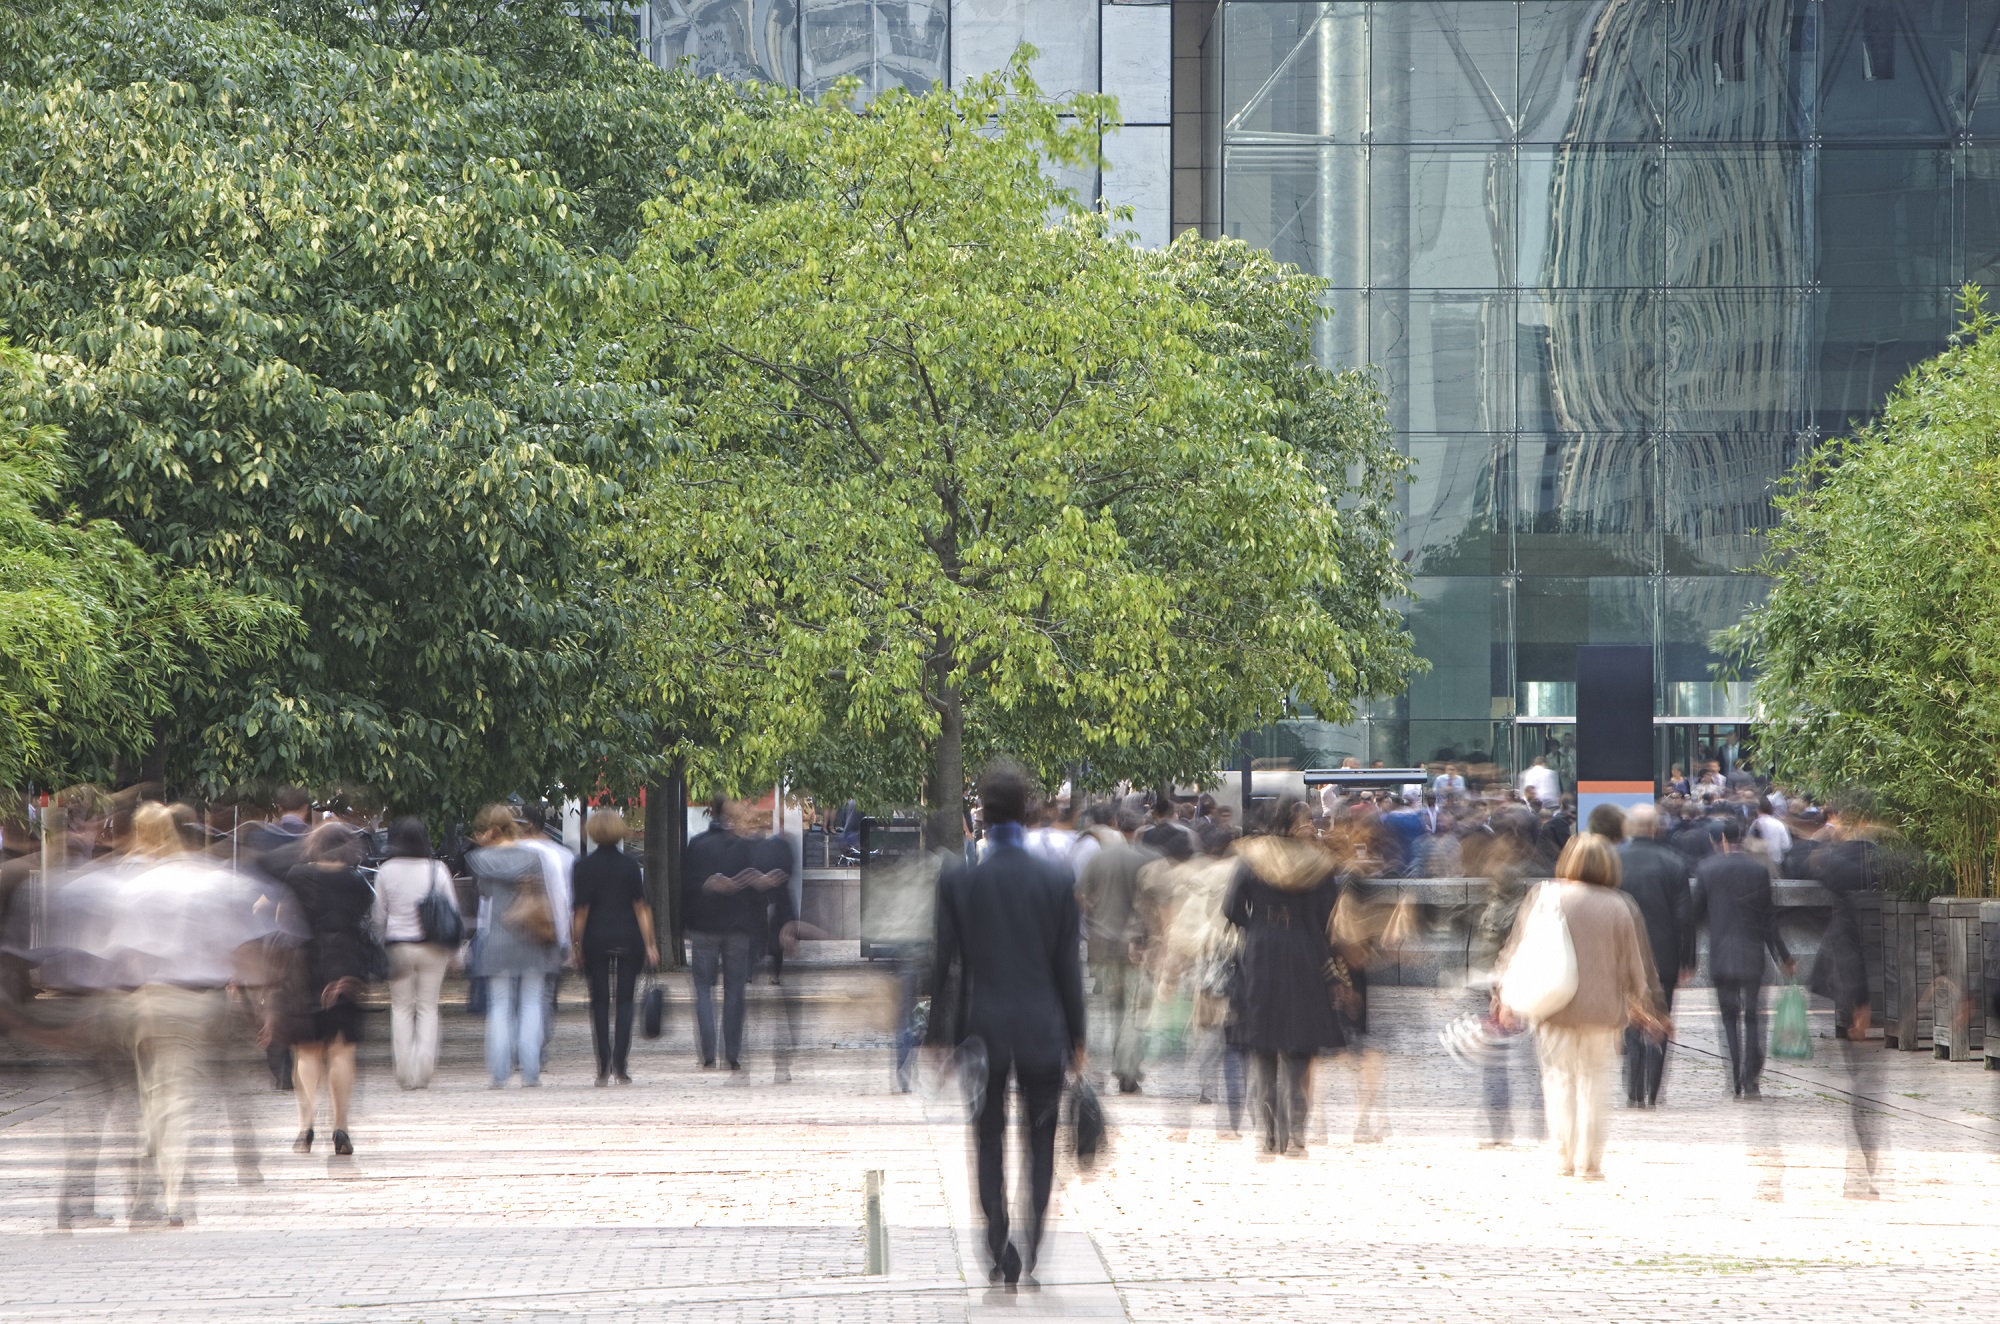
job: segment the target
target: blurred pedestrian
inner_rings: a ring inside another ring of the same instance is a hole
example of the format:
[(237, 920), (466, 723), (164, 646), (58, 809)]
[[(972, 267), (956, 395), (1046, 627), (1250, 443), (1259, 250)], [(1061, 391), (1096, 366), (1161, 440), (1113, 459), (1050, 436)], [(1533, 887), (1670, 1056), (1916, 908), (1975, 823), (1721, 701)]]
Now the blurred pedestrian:
[(768, 935), (768, 897), (752, 864), (750, 843), (740, 830), (746, 817), (744, 804), (718, 796), (712, 801), (710, 827), (687, 843), (683, 868), (683, 914), (687, 931), (700, 1060), (704, 1069), (716, 1066), (718, 1039), (713, 989), (719, 972), (722, 978), (724, 1003), (719, 1047), (730, 1071), (740, 1071), (747, 988), (754, 957)]
[[(1138, 1093), (1143, 1076), (1145, 1017), (1148, 996), (1143, 974), (1133, 958), (1145, 940), (1144, 921), (1138, 904), (1139, 873), (1155, 856), (1136, 842), (1145, 825), (1144, 811), (1135, 795), (1119, 804), (1113, 822), (1114, 833), (1100, 833), (1100, 848), (1090, 857), (1075, 888), (1084, 921), (1092, 987), (1093, 1012), (1099, 1026), (1098, 1042), (1108, 1048), (1113, 1072), (1120, 1093)], [(1166, 823), (1161, 832), (1186, 836), (1178, 826)]]
[(486, 1062), (493, 1088), (503, 1088), (518, 1065), (523, 1087), (539, 1086), (544, 1042), (545, 984), (562, 963), (554, 905), (538, 853), (521, 844), (513, 810), (499, 803), (482, 810), (475, 825), (476, 848), (466, 855), (481, 898), (480, 927), (476, 974), (488, 981), (485, 1039)]
[(290, 1032), (300, 1130), (293, 1149), (306, 1154), (314, 1141), (318, 1094), (323, 1084), (328, 1092), (335, 1155), (354, 1153), (347, 1126), (365, 1020), (360, 1001), (374, 975), (370, 926), (374, 894), (358, 868), (367, 846), (363, 835), (342, 824), (329, 821), (312, 830), (303, 841), (300, 862), (287, 872), (285, 881), (304, 919), (308, 937), (303, 951), (305, 983), (294, 998)]
[(628, 831), (622, 812), (613, 807), (591, 811), (586, 832), (596, 848), (576, 864), (572, 880), (575, 910), (573, 928), (589, 994), (597, 1086), (631, 1083), (628, 1066), (637, 976), (642, 968), (655, 969), (659, 961), (652, 909), (646, 897), (639, 865), (620, 849)]
[(1880, 1115), (1872, 1101), (1880, 1095), (1883, 1046), (1868, 1042), (1873, 1013), (1858, 901), (1880, 886), (1881, 871), (1870, 804), (1864, 793), (1848, 791), (1827, 806), (1824, 828), (1812, 844), (1806, 872), (1825, 889), (1833, 903), (1809, 979), (1810, 991), (1833, 1001), (1839, 1057), (1847, 1076), (1850, 1136), (1845, 1194), (1850, 1198), (1871, 1199), (1877, 1197)]
[(1536, 1024), (1548, 1126), (1556, 1145), (1559, 1174), (1602, 1180), (1601, 1159), (1607, 1137), (1610, 1076), (1624, 1026), (1631, 1021), (1653, 1035), (1671, 1033), (1671, 1024), (1655, 1012), (1655, 981), (1636, 909), (1618, 890), (1621, 866), (1610, 843), (1592, 833), (1573, 835), (1558, 860), (1554, 876), (1524, 906), (1500, 963), (1501, 975), (1496, 997), (1503, 1008), (1507, 981), (1526, 975), (1512, 967), (1514, 956), (1546, 895), (1559, 908), (1574, 958), (1577, 987), (1569, 1002)]
[(1701, 861), (1694, 882), (1694, 911), (1709, 932), (1709, 965), (1730, 1058), (1732, 1091), (1738, 1099), (1758, 1099), (1766, 1049), (1762, 1007), (1767, 951), (1788, 976), (1796, 967), (1778, 931), (1770, 871), (1760, 859), (1742, 851), (1743, 826), (1733, 815), (1720, 821), (1721, 851)]
[[(1658, 839), (1659, 818), (1654, 805), (1635, 806), (1627, 816), (1628, 841), (1620, 848), (1621, 888), (1639, 909), (1661, 994), (1660, 1014), (1670, 1016), (1678, 983), (1693, 976), (1696, 960), (1696, 928), (1686, 858)], [(1656, 1107), (1663, 1080), (1668, 1043), (1629, 1024), (1625, 1031), (1626, 1095), (1628, 1106)]]
[[(996, 764), (980, 778), (979, 792), (989, 848), (977, 865), (950, 868), (939, 883), (932, 1042), (961, 1047), (974, 1119), (978, 1194), (987, 1232), (990, 1281), (1012, 1284), (1034, 1275), (1054, 1173), (1054, 1152), (1065, 1068), (1084, 1071), (1087, 1031), (1077, 937), (1080, 921), (1075, 886), (1068, 871), (1026, 850), (1024, 819), (1028, 808), (1029, 782), (1018, 769)], [(1021, 1129), (1030, 1189), (1021, 1246), (1012, 1237), (1003, 1169), (1010, 1078), (1018, 1083), (1022, 1099)], [(941, 1001), (958, 1003), (938, 1015)]]
[(1251, 1055), (1253, 1110), (1260, 1123), (1265, 1153), (1304, 1155), (1308, 1076), (1314, 1056), (1341, 1046), (1346, 1040), (1335, 1013), (1335, 1000), (1353, 997), (1347, 971), (1332, 948), (1328, 933), (1339, 894), (1332, 859), (1307, 835), (1311, 814), (1298, 797), (1286, 797), (1275, 809), (1272, 832), (1243, 839), (1236, 848), (1240, 865), (1223, 908), (1226, 918), (1241, 931), (1239, 991), (1230, 1039)]
[(387, 831), (387, 857), (376, 872), (373, 923), (388, 951), (391, 1009), (390, 1020), (392, 1053), (398, 1084), (405, 1089), (427, 1088), (435, 1071), (439, 1041), (439, 1005), (444, 977), (457, 950), (456, 944), (439, 946), (425, 931), (419, 909), (432, 896), (456, 915), (458, 905), (450, 873), (434, 856), (428, 832), (420, 818), (408, 817), (393, 822)]

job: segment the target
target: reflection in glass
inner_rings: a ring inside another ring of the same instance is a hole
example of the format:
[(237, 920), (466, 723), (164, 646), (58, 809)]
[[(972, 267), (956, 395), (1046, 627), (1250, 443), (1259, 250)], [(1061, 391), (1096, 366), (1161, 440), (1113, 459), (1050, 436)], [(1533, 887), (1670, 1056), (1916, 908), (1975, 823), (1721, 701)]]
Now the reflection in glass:
[(1756, 566), (1764, 554), (1768, 533), (1778, 522), (1777, 500), (1782, 480), (1807, 450), (1804, 441), (1797, 435), (1716, 434), (1671, 436), (1662, 440), (1663, 478), (1661, 492), (1665, 571), (1674, 575), (1726, 574)]
[(1653, 573), (1658, 567), (1659, 525), (1655, 445), (1644, 436), (1606, 436), (1585, 438), (1522, 438), (1516, 449), (1509, 523), (1516, 572), (1525, 576), (1629, 576)]
[(949, 0), (802, 0), (801, 48), (804, 91), (816, 98), (826, 94), (840, 78), (855, 77), (861, 84), (859, 100), (864, 103), (891, 87), (902, 87), (917, 95), (946, 80)]
[(1941, 147), (1860, 148), (1828, 145), (1817, 153), (1818, 215), (1816, 229), (1816, 277), (1822, 284), (1852, 286), (1935, 287), (1951, 284), (1950, 229), (1955, 180), (1952, 152)]
[(1402, 492), (1403, 518), (1399, 541), (1412, 574), (1446, 576), (1506, 574), (1510, 563), (1506, 539), (1496, 510), (1507, 442), (1498, 437), (1458, 436), (1445, 438), (1411, 437), (1406, 448), (1413, 464)]
[(1787, 0), (1683, 0), (1667, 6), (1666, 127), (1670, 140), (1760, 143), (1804, 138), (1807, 120), (1804, 96), (1813, 4), (1794, 5)]
[(1957, 134), (1966, 110), (1965, 48), (1968, 5), (1962, 0), (1826, 0), (1815, 7), (1824, 13), (1820, 34), (1819, 127), (1824, 134), (1852, 138), (1913, 138), (1943, 140)]
[(1372, 139), (1377, 143), (1503, 141), (1510, 137), (1517, 103), (1518, 19), (1515, 5), (1484, 0), (1433, 0), (1424, 4), (1377, 4), (1370, 22), (1369, 120)]
[(1370, 150), (1368, 188), (1371, 201), (1370, 281), (1377, 286), (1428, 288), (1475, 288), (1505, 286), (1513, 264), (1515, 214), (1513, 152), (1506, 148), (1468, 149), (1378, 146)]
[(797, 0), (648, 0), (645, 53), (657, 64), (668, 65), (690, 58), (697, 74), (716, 75), (735, 81), (764, 81), (797, 87)]
[(1371, 352), (1389, 387), (1391, 420), (1399, 430), (1417, 432), (1500, 431), (1513, 428), (1511, 299), (1498, 295), (1396, 291), (1377, 289), (1371, 293)]
[(1522, 141), (1535, 142), (1628, 143), (1657, 141), (1662, 135), (1665, 53), (1661, 5), (1645, 0), (1526, 0), (1520, 7), (1519, 97)]

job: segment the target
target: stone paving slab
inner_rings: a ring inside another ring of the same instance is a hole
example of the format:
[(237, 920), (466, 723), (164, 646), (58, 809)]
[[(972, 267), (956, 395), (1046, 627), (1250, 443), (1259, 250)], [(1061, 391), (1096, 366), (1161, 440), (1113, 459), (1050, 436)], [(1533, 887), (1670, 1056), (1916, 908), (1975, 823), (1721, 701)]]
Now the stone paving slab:
[[(634, 1087), (593, 1089), (583, 1017), (566, 1005), (543, 1089), (488, 1091), (479, 1070), (478, 1022), (452, 1017), (439, 1081), (426, 1092), (395, 1089), (381, 1036), (366, 1046), (352, 1160), (291, 1154), (291, 1097), (258, 1087), (247, 1096), (262, 1147), (262, 1185), (237, 1185), (224, 1145), (205, 1154), (195, 1222), (181, 1230), (50, 1233), (67, 1126), (102, 1101), (45, 1056), (0, 1065), (0, 1318), (25, 1321), (646, 1320), (902, 1321), (1085, 1320), (1692, 1320), (1950, 1317), (1987, 1308), (2000, 1278), (1991, 1249), (2000, 1220), (2000, 1074), (1876, 1048), (1886, 1177), (1880, 1202), (1846, 1200), (1848, 1078), (1826, 1049), (1809, 1064), (1776, 1064), (1758, 1105), (1726, 1098), (1711, 1001), (1684, 997), (1663, 1108), (1615, 1114), (1602, 1185), (1557, 1178), (1544, 1148), (1481, 1150), (1477, 1086), (1436, 1048), (1437, 1028), (1465, 1005), (1462, 995), (1405, 988), (1377, 994), (1375, 1042), (1387, 1053), (1391, 1133), (1381, 1144), (1352, 1143), (1355, 1074), (1344, 1061), (1320, 1065), (1313, 1145), (1304, 1159), (1259, 1160), (1248, 1141), (1218, 1132), (1220, 1109), (1194, 1106), (1187, 1063), (1156, 1063), (1142, 1095), (1107, 1099), (1115, 1129), (1107, 1158), (1088, 1174), (1060, 1164), (1058, 1213), (1037, 1293), (989, 1291), (977, 1253), (967, 1136), (953, 1092), (893, 1094), (879, 1008), (859, 983), (811, 1003), (795, 1082), (775, 1083), (770, 1052), (776, 1006), (760, 999), (745, 1078), (693, 1071), (686, 1030), (634, 1048)], [(892, 1273), (863, 1275), (862, 1192), (868, 1170), (884, 1171)]]

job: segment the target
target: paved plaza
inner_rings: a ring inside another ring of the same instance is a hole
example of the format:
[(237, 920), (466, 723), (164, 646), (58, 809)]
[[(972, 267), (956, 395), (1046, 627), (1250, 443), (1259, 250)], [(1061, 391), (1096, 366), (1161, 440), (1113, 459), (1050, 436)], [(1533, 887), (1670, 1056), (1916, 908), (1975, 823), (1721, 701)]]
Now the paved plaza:
[[(1685, 995), (1663, 1108), (1615, 1114), (1604, 1184), (1559, 1179), (1544, 1148), (1481, 1149), (1477, 1085), (1437, 1048), (1437, 1027), (1463, 1007), (1461, 996), (1413, 989), (1378, 992), (1378, 1037), (1389, 1050), (1390, 1135), (1378, 1144), (1351, 1143), (1355, 1074), (1341, 1061), (1322, 1067), (1312, 1147), (1304, 1159), (1259, 1160), (1249, 1140), (1220, 1134), (1218, 1108), (1195, 1106), (1188, 1068), (1171, 1062), (1152, 1070), (1144, 1096), (1106, 1100), (1116, 1129), (1108, 1156), (1089, 1174), (1060, 1168), (1056, 1226), (1037, 1292), (988, 1291), (978, 1258), (964, 1128), (950, 1092), (892, 1093), (884, 978), (863, 970), (815, 969), (796, 977), (806, 1047), (788, 1084), (774, 1078), (771, 990), (759, 988), (749, 1069), (741, 1079), (694, 1070), (685, 1001), (674, 1003), (667, 1037), (635, 1046), (633, 1087), (594, 1089), (582, 1007), (566, 1002), (543, 1088), (490, 1091), (479, 1068), (479, 1022), (448, 1008), (445, 1066), (429, 1091), (399, 1091), (386, 1066), (386, 1023), (365, 1050), (351, 1159), (294, 1155), (291, 1096), (255, 1090), (262, 1182), (239, 1183), (226, 1144), (202, 1157), (195, 1219), (184, 1229), (134, 1232), (117, 1225), (56, 1234), (53, 1222), (66, 1130), (92, 1103), (52, 1055), (8, 1045), (0, 1102), (0, 1318), (23, 1321), (314, 1321), (653, 1320), (788, 1321), (1195, 1320), (1872, 1319), (1982, 1312), (2000, 1283), (1991, 1252), (2000, 1221), (2000, 1076), (1911, 1054), (1884, 1054), (1873, 1097), (1886, 1141), (1881, 1199), (1846, 1200), (1848, 1097), (1823, 1017), (1814, 1062), (1774, 1066), (1759, 1105), (1727, 1100), (1708, 995)], [(864, 1191), (868, 1171), (884, 1172), (890, 1273), (865, 1274)]]

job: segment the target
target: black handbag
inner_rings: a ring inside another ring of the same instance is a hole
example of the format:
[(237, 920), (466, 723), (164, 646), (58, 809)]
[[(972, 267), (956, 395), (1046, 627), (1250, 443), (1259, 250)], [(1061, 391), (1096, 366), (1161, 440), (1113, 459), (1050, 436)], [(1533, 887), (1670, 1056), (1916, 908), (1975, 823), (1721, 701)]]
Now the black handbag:
[(1094, 1088), (1080, 1074), (1072, 1085), (1070, 1093), (1071, 1139), (1075, 1161), (1079, 1167), (1087, 1168), (1093, 1165), (1102, 1149), (1106, 1127), (1102, 1104)]
[(650, 975), (646, 975), (646, 984), (641, 1003), (641, 1035), (648, 1040), (657, 1039), (662, 1036), (664, 1025), (664, 988)]
[(415, 907), (424, 943), (455, 949), (463, 942), (465, 935), (465, 923), (461, 914), (450, 898), (441, 893), (435, 877), (436, 863), (430, 891)]

